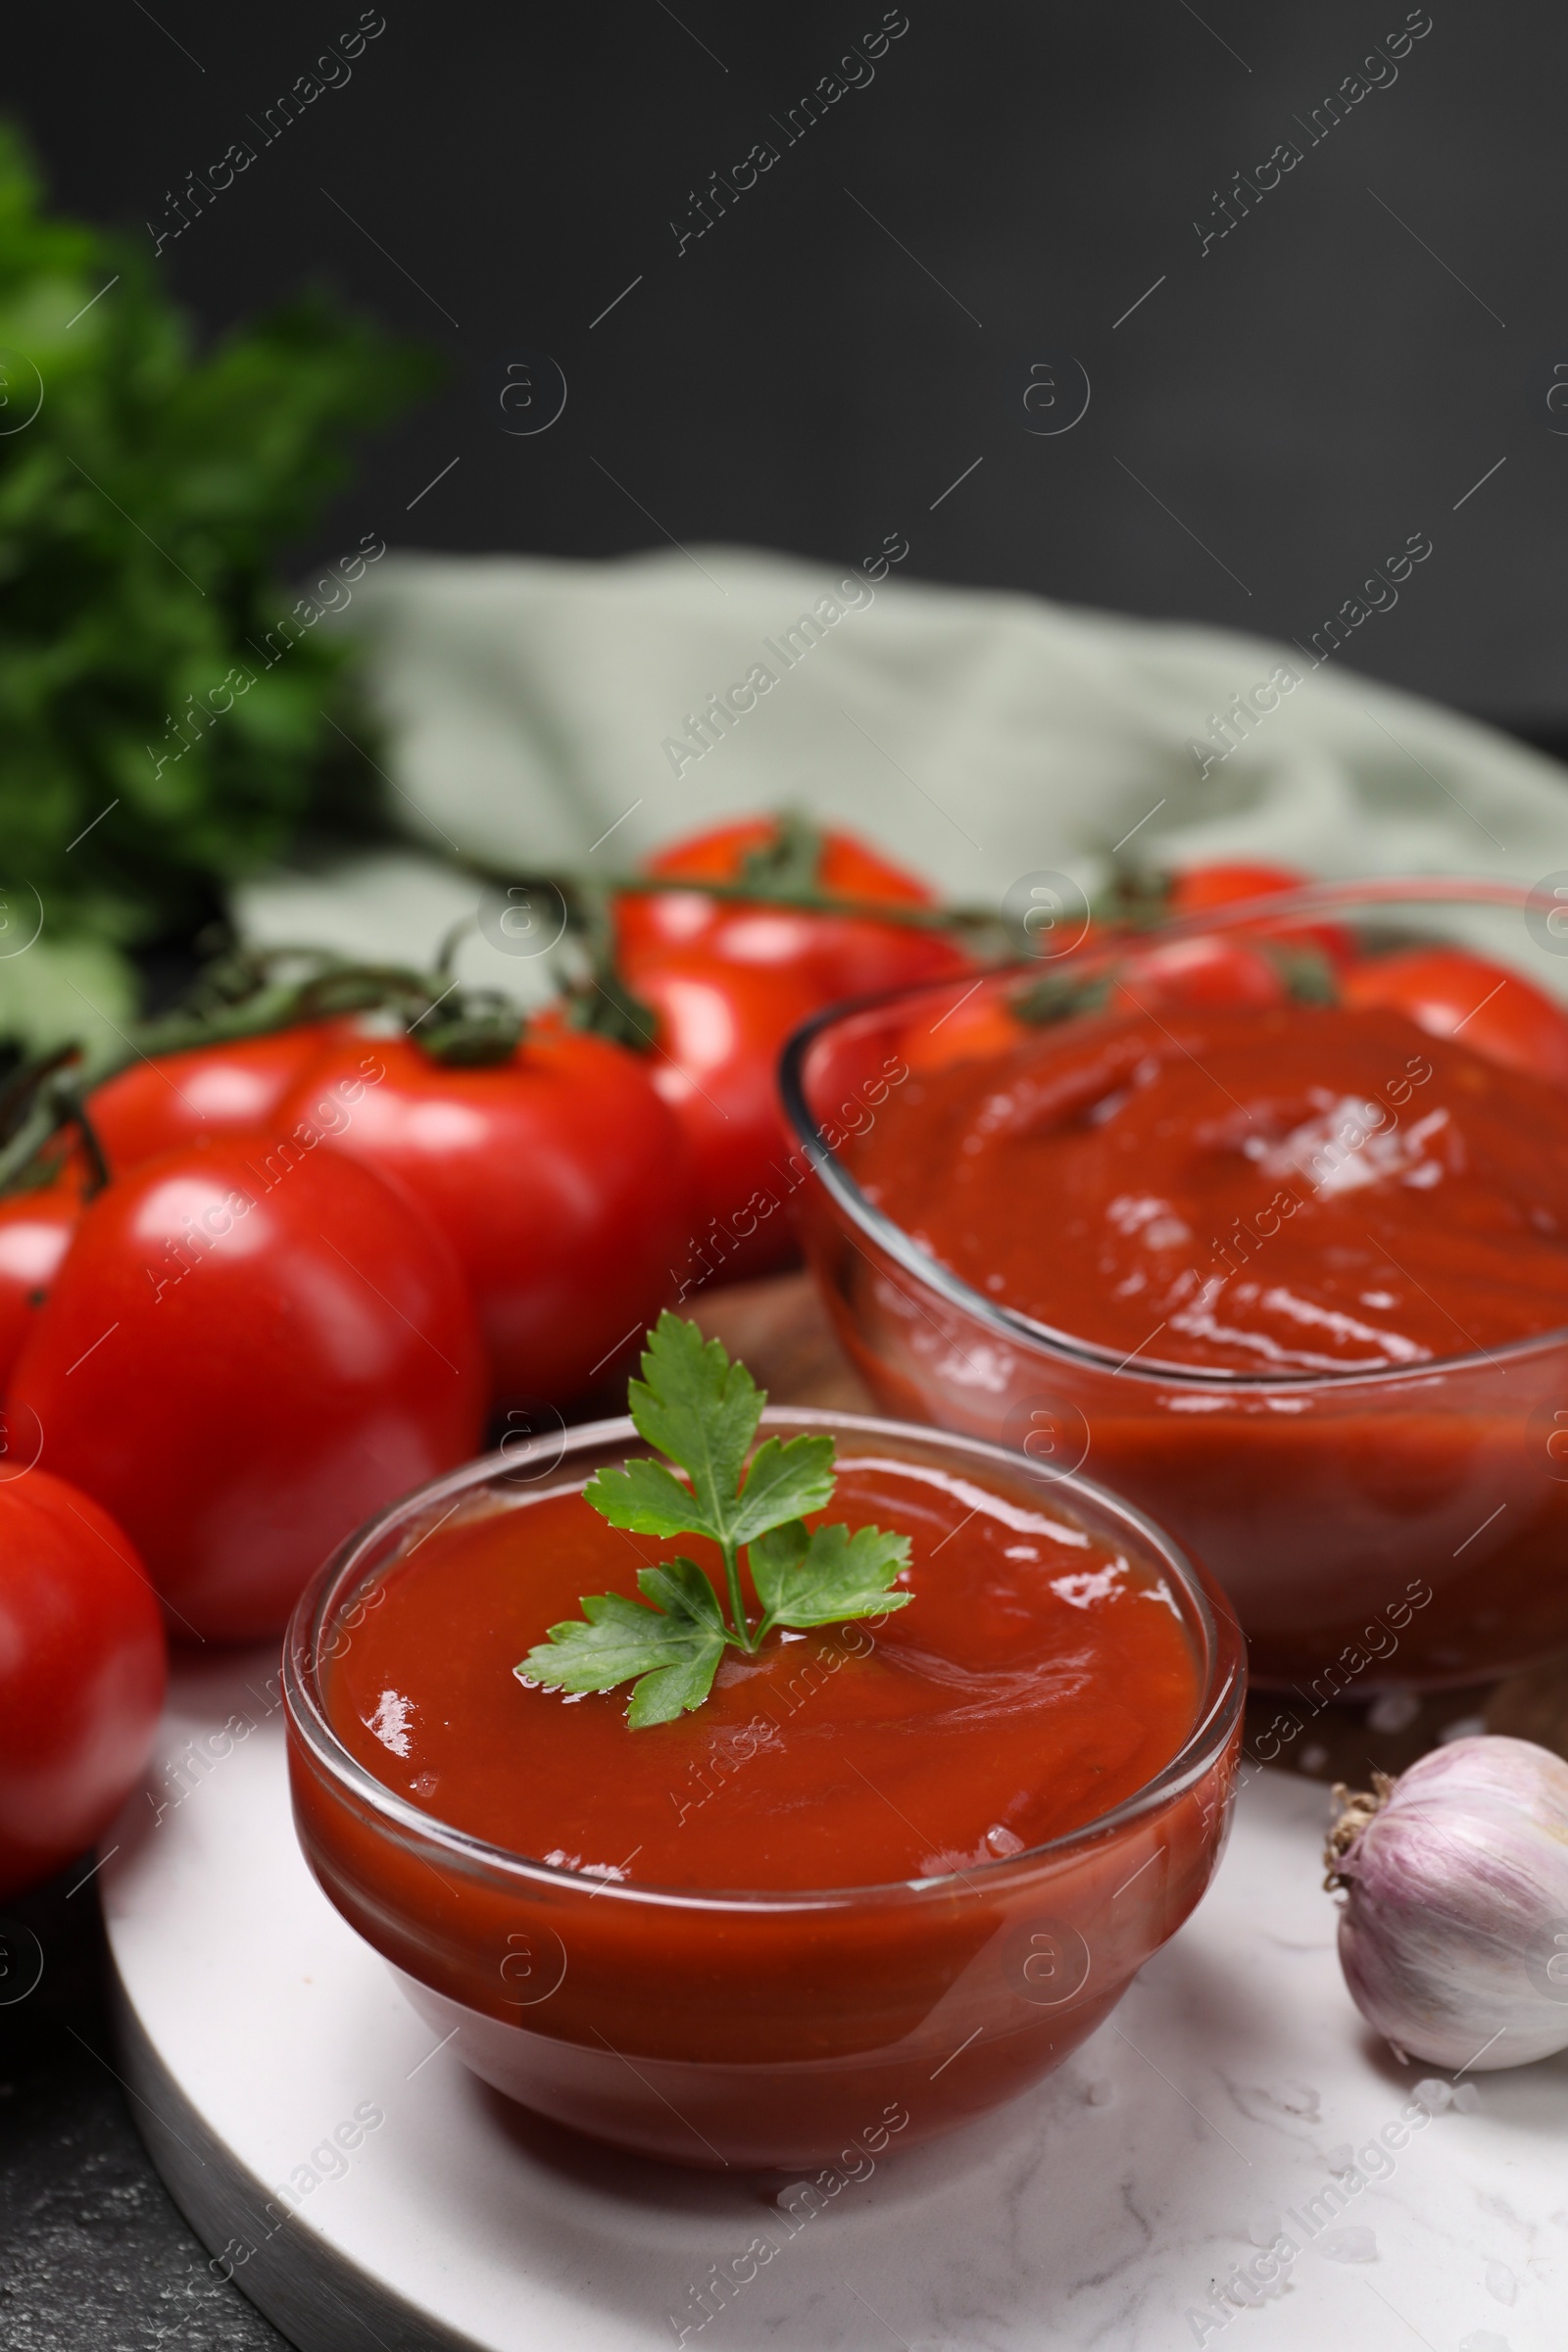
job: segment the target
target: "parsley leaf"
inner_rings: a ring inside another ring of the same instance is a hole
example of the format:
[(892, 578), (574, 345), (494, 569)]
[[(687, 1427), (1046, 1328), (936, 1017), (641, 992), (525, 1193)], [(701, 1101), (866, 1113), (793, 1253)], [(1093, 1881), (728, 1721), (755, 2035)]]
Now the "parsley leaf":
[(564, 1621), (550, 1628), (547, 1642), (531, 1650), (515, 1671), (521, 1677), (574, 1693), (606, 1690), (637, 1677), (629, 1717), (633, 1729), (668, 1720), (706, 1700), (729, 1634), (710, 1584), (694, 1562), (679, 1556), (664, 1566), (640, 1571), (637, 1584), (651, 1605), (614, 1593), (582, 1597), (586, 1621)]
[[(627, 1718), (633, 1730), (670, 1720), (705, 1703), (726, 1645), (754, 1654), (774, 1626), (805, 1629), (902, 1609), (912, 1596), (888, 1589), (909, 1560), (909, 1539), (871, 1527), (806, 1527), (805, 1514), (824, 1508), (835, 1491), (834, 1443), (828, 1435), (765, 1440), (746, 1465), (766, 1399), (743, 1364), (732, 1361), (719, 1341), (704, 1342), (696, 1326), (666, 1311), (649, 1337), (640, 1379), (629, 1383), (628, 1402), (636, 1429), (666, 1460), (638, 1459), (599, 1472), (583, 1497), (614, 1527), (663, 1538), (693, 1533), (712, 1540), (722, 1556), (730, 1614), (701, 1567), (682, 1555), (638, 1573), (641, 1600), (614, 1593), (582, 1597), (583, 1619), (559, 1622), (514, 1670), (521, 1679), (577, 1694), (635, 1683)], [(763, 1615), (754, 1627), (744, 1600), (739, 1556), (743, 1548)]]
[(872, 1615), (906, 1606), (914, 1595), (887, 1591), (895, 1576), (909, 1564), (910, 1539), (866, 1526), (853, 1532), (840, 1523), (808, 1531), (797, 1520), (771, 1533), (751, 1547), (749, 1561), (754, 1583), (766, 1612), (766, 1624), (802, 1629)]

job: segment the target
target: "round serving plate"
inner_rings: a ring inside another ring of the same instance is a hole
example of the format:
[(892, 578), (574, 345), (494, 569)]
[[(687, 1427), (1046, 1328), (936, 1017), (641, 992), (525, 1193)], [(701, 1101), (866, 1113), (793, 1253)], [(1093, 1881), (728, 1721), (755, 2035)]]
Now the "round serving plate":
[[(1156, 2352), (1264, 2328), (1272, 2352), (1373, 2351), (1420, 2337), (1436, 2352), (1559, 2352), (1568, 2275), (1568, 2216), (1562, 2194), (1568, 2058), (1480, 2079), (1474, 2112), (1451, 2109), (1412, 2132), (1398, 2121), (1426, 2066), (1399, 2067), (1362, 2032), (1339, 1978), (1332, 1903), (1320, 1890), (1324, 1789), (1247, 1766), (1232, 1841), (1208, 1896), (1092, 2039), (1037, 2090), (965, 2131), (906, 2155), (857, 2146), (813, 2177), (698, 2174), (619, 2155), (532, 2118), (481, 2084), (415, 2015), (387, 1968), (336, 1914), (305, 1869), (289, 1815), (275, 1652), (178, 1666), (149, 1780), (106, 1839), (100, 1880), (120, 1994), (120, 2071), (153, 2160), (214, 2259), (304, 2352), (634, 2352), (699, 2344), (735, 2352)], [(1296, 2230), (1303, 2248), (1257, 2315), (1225, 2295), (1265, 2221)], [(1348, 2150), (1372, 2147), (1379, 2179), (1339, 2173)]]

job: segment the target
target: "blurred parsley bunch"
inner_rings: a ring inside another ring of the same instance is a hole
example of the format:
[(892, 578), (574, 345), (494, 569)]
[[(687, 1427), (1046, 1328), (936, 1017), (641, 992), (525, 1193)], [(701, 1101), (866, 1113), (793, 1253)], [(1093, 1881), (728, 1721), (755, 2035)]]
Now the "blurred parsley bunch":
[[(387, 419), (436, 379), (436, 360), (312, 296), (232, 332), (203, 355), (144, 249), (84, 224), (47, 218), (24, 141), (0, 123), (0, 1035), (45, 1048), (129, 1006), (135, 984), (122, 951), (201, 919), (221, 884), (269, 859), (320, 808), (329, 750), (342, 750), (321, 713), (342, 703), (346, 645), (280, 625), (297, 601), (272, 573), (275, 551), (304, 531), (347, 474), (350, 438)], [(19, 953), (39, 917), (37, 946)], [(236, 667), (254, 680), (237, 694)]]

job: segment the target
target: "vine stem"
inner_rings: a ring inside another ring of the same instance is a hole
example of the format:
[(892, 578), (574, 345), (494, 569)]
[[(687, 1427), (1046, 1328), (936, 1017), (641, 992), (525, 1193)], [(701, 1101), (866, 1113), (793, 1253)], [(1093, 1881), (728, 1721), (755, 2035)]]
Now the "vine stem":
[(617, 872), (586, 877), (563, 869), (529, 868), (520, 872), (467, 857), (463, 863), (478, 880), (497, 885), (532, 883), (556, 890), (567, 903), (590, 898), (680, 894), (708, 897), (723, 903), (760, 905), (936, 931), (984, 927), (998, 931), (1004, 927), (996, 907), (952, 904), (935, 905), (856, 898), (813, 887), (795, 888), (756, 882)]

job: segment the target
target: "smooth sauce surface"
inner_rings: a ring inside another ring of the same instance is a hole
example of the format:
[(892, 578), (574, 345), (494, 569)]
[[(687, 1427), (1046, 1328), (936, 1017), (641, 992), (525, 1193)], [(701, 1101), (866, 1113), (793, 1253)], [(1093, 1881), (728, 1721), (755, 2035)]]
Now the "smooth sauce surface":
[(1266, 1374), (1353, 1371), (1421, 1364), (1568, 1325), (1568, 1095), (1554, 1085), (1502, 1068), (1389, 1010), (1293, 1004), (1276, 1009), (1096, 1016), (1041, 1033), (1009, 1053), (956, 1064), (903, 1084), (851, 1153), (851, 1169), (871, 1201), (977, 1291), (1063, 1332), (1142, 1358)]
[(381, 1781), (441, 1820), (520, 1854), (619, 1882), (712, 1890), (858, 1886), (930, 1877), (1004, 1857), (1092, 1821), (1137, 1791), (1178, 1752), (1196, 1724), (1200, 1667), (1177, 1602), (1153, 1565), (1106, 1548), (1049, 1500), (997, 1494), (936, 1468), (849, 1453), (841, 1440), (839, 1488), (825, 1518), (900, 1530), (912, 1538), (911, 1605), (883, 1622), (769, 1639), (755, 1659), (729, 1650), (709, 1703), (676, 1723), (632, 1733), (624, 1722), (628, 1689), (572, 1699), (521, 1684), (511, 1670), (555, 1621), (579, 1615), (581, 1593), (635, 1591), (635, 1569), (681, 1548), (714, 1575), (717, 1553), (692, 1539), (666, 1544), (612, 1530), (571, 1488), (501, 1507), (489, 1502), (430, 1533), (386, 1573), (347, 1649), (325, 1674), (328, 1713), (345, 1745)]

